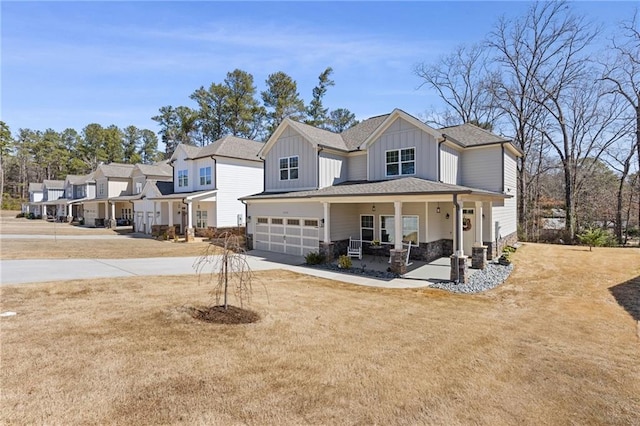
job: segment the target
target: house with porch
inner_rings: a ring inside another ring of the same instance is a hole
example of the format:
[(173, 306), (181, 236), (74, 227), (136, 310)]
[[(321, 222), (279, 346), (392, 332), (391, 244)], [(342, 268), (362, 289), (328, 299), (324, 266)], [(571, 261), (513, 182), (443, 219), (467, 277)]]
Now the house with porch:
[(24, 204), (22, 210), (25, 213), (31, 213), (35, 216), (42, 216), (42, 205), (41, 203), (43, 199), (43, 184), (39, 182), (31, 182), (28, 187), (29, 195), (29, 202)]
[(133, 186), (132, 179), (132, 173), (135, 166), (130, 164), (112, 163), (108, 164), (100, 164), (93, 173), (93, 178), (90, 182), (95, 185), (95, 198), (82, 201), (85, 225), (99, 227), (104, 226), (115, 227), (118, 219), (125, 220), (132, 218), (132, 204), (128, 201), (116, 200), (121, 196), (131, 195)]
[(227, 136), (208, 145), (201, 147), (183, 144), (177, 146), (169, 161), (173, 169), (173, 184), (172, 189), (160, 182), (148, 182), (143, 189), (141, 198), (136, 203), (136, 219), (145, 225), (145, 232), (150, 233), (153, 225), (174, 228), (178, 234), (184, 234), (188, 242), (199, 233), (215, 232), (223, 229), (245, 227), (245, 206), (238, 198), (263, 191), (263, 161), (257, 156), (264, 144), (256, 141), (231, 136)]
[(42, 219), (52, 219), (56, 220), (64, 215), (64, 210), (60, 206), (64, 203), (59, 200), (64, 200), (65, 196), (65, 180), (48, 180), (44, 179), (42, 183), (42, 200), (38, 203), (41, 207)]
[(346, 254), (350, 239), (360, 241), (365, 252), (376, 242), (386, 249), (393, 271), (404, 273), (409, 242), (411, 258), (428, 261), (451, 255), (452, 277), (461, 270), (465, 280), (468, 255), (475, 254), (477, 267), (483, 267), (487, 257), (497, 256), (504, 245), (514, 243), (517, 238), (516, 162), (522, 152), (509, 140), (470, 124), (436, 130), (398, 108), (389, 114), (371, 118), (339, 134), (285, 119), (260, 151), (265, 165), (265, 190), (242, 199), (247, 205), (247, 237), (253, 248), (297, 255), (320, 251), (331, 257)]

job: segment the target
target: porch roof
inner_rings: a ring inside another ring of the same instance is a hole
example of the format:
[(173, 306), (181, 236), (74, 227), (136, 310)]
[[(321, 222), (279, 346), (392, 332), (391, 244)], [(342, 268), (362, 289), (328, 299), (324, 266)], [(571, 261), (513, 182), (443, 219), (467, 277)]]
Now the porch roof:
[(369, 181), (351, 181), (338, 184), (325, 188), (314, 190), (275, 193), (271, 192), (265, 192), (240, 198), (242, 200), (285, 199), (291, 199), (337, 197), (364, 197), (398, 195), (444, 195), (463, 194), (483, 196), (499, 199), (511, 198), (511, 196), (496, 192), (439, 182), (413, 177), (371, 182)]
[(204, 191), (199, 191), (180, 193), (173, 193), (159, 196), (151, 197), (146, 198), (152, 200), (162, 201), (177, 200), (184, 200), (188, 201), (200, 199), (205, 198), (216, 195), (217, 190), (202, 190)]

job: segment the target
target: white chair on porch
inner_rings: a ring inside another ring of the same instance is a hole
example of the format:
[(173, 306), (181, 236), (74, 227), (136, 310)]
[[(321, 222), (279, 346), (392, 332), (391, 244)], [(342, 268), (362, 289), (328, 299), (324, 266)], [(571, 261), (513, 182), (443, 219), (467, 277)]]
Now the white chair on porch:
[[(405, 265), (407, 266), (411, 265), (410, 258), (410, 254), (412, 245), (412, 241), (410, 239), (408, 242), (404, 242), (403, 240), (403, 248), (406, 248), (407, 250), (406, 258), (405, 261)], [(390, 255), (388, 263), (391, 263), (392, 260), (391, 255)]]
[(349, 244), (347, 248), (347, 256), (350, 257), (357, 257), (360, 261), (362, 258), (362, 241), (360, 240), (355, 240), (350, 237), (349, 242)]

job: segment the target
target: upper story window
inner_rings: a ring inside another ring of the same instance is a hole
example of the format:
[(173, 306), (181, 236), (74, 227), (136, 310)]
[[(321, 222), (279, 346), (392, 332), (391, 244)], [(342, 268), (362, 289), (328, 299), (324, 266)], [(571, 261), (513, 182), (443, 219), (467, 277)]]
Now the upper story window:
[(415, 148), (405, 148), (407, 149), (390, 150), (385, 152), (386, 158), (386, 175), (390, 176), (411, 175), (415, 174)]
[(98, 194), (100, 195), (104, 195), (104, 183), (100, 183), (98, 186)]
[(135, 185), (135, 194), (138, 194), (142, 192), (142, 182), (136, 182)]
[(212, 170), (211, 166), (207, 166), (209, 167), (204, 167), (199, 169), (200, 186), (201, 185), (210, 185), (212, 182)]
[(186, 170), (178, 170), (178, 186), (181, 187), (187, 187), (188, 185), (188, 171)]
[(280, 180), (293, 180), (298, 179), (298, 173), (299, 169), (298, 166), (299, 160), (298, 156), (291, 156), (293, 157), (280, 158), (279, 162), (280, 172)]

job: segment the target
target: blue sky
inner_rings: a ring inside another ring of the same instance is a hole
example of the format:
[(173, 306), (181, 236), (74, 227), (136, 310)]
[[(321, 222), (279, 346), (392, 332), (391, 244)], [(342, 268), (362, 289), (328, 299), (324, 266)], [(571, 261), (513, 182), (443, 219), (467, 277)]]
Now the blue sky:
[[(328, 65), (334, 69), (335, 86), (330, 88), (324, 100), (327, 108), (348, 108), (360, 119), (386, 113), (397, 107), (417, 116), (440, 101), (425, 88), (417, 90), (420, 81), (412, 71), (416, 63), (432, 61), (458, 44), (478, 42), (487, 34), (500, 15), (519, 16), (530, 4), (523, 2), (145, 2), (22, 2), (2, 1), (0, 5), (2, 48), (0, 117), (15, 132), (20, 128), (63, 130), (70, 127), (79, 131), (91, 122), (122, 127), (132, 125), (157, 131), (158, 127), (151, 119), (162, 105), (194, 105), (188, 96), (199, 87), (222, 82), (228, 72), (238, 68), (251, 73), (259, 91), (264, 90), (264, 82), (269, 74), (282, 70), (297, 81), (300, 94), (307, 104), (319, 75)], [(579, 2), (574, 5), (611, 34), (619, 21), (630, 17), (636, 2)]]

